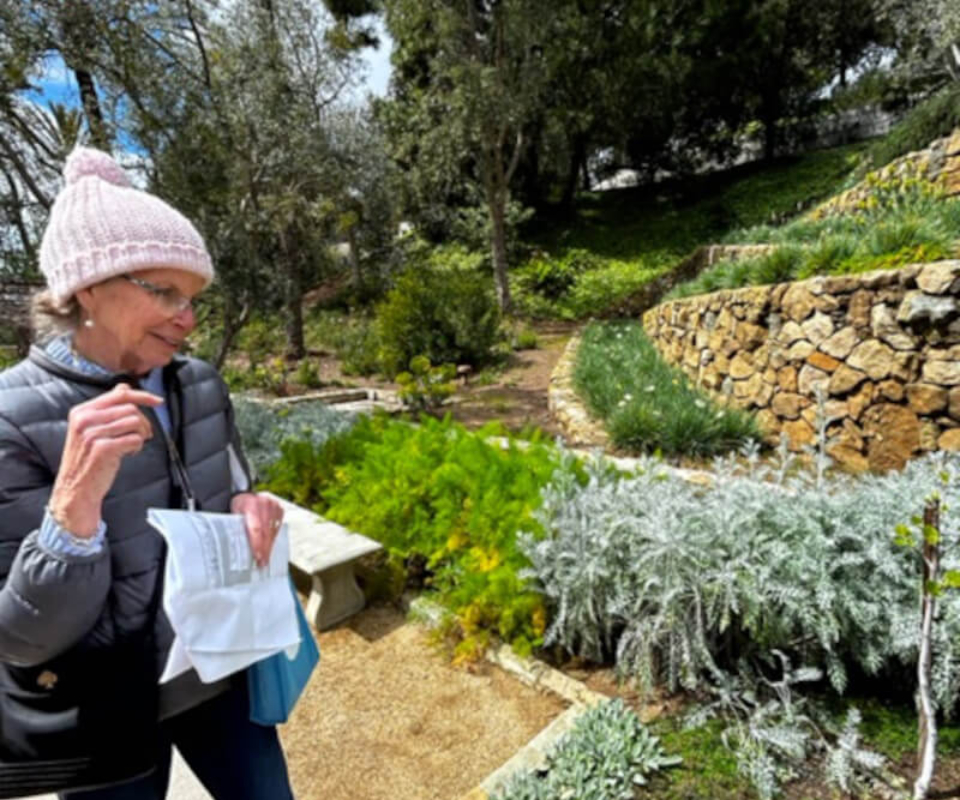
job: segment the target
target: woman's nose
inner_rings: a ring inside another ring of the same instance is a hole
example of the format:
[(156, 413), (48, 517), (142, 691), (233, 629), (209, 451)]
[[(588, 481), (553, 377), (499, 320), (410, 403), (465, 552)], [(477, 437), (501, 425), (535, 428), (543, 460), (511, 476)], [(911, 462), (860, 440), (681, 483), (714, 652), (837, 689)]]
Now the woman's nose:
[(191, 331), (195, 326), (196, 322), (195, 313), (192, 305), (188, 305), (183, 310), (179, 311), (172, 317), (171, 321), (186, 332)]

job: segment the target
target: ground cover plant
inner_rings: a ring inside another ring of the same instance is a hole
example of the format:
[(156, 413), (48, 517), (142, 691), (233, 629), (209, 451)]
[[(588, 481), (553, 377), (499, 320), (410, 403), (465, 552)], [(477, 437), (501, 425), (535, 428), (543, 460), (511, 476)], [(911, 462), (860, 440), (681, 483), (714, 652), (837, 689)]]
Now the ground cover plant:
[(717, 242), (733, 230), (787, 218), (842, 188), (863, 149), (861, 144), (816, 152), (763, 167), (751, 165), (708, 176), (644, 187), (581, 195), (573, 224), (567, 219), (540, 221), (526, 239), (536, 252), (511, 273), (511, 285), (519, 311), (530, 316), (577, 319), (601, 312), (676, 265), (687, 254), (701, 244)]
[(328, 440), (350, 429), (357, 417), (350, 413), (334, 410), (322, 402), (301, 403), (284, 407), (270, 406), (265, 403), (237, 396), (234, 400), (235, 421), (240, 433), (245, 456), (257, 475), (261, 475), (281, 457), (281, 444), (289, 439), (309, 442), (311, 446), (320, 447)]
[(923, 149), (936, 139), (948, 135), (960, 125), (960, 89), (952, 82), (916, 106), (885, 136), (872, 143), (866, 153), (867, 157), (864, 163), (874, 167), (882, 166), (907, 153)]
[(666, 754), (657, 738), (621, 700), (617, 699), (589, 709), (576, 720), (572, 729), (559, 740), (549, 754), (546, 767), (535, 772), (522, 772), (514, 776), (492, 796), (492, 800), (554, 800), (558, 798), (576, 798), (580, 800), (630, 800), (635, 797), (637, 788), (646, 785), (650, 776), (679, 764), (682, 759)]
[(777, 249), (758, 257), (721, 262), (692, 280), (677, 287), (668, 295), (669, 299), (692, 296), (718, 290), (807, 279), (816, 275), (853, 274), (957, 257), (960, 219), (960, 200), (944, 198), (939, 185), (912, 175), (883, 181), (872, 172), (864, 181), (871, 194), (849, 213), (819, 218), (808, 216), (778, 228), (765, 225), (740, 231), (728, 238), (732, 241), (773, 244)]
[(603, 421), (614, 443), (619, 447), (636, 452), (660, 450), (664, 455), (710, 456), (740, 447), (747, 441), (759, 440), (760, 434), (753, 417), (744, 411), (719, 406), (704, 393), (696, 390), (682, 372), (666, 363), (644, 333), (641, 326), (634, 322), (592, 323), (585, 329), (578, 352), (574, 375), (575, 387), (592, 412)]
[[(876, 762), (860, 742), (854, 718), (838, 726), (819, 705), (807, 701), (804, 685), (841, 694), (849, 688), (852, 676), (878, 676), (908, 692), (914, 684), (919, 635), (917, 554), (896, 544), (896, 528), (918, 511), (947, 474), (951, 493), (956, 493), (959, 459), (938, 454), (911, 463), (902, 473), (824, 480), (820, 469), (814, 476), (792, 475), (792, 457), (783, 449), (773, 463), (760, 464), (756, 450), (745, 454), (750, 469), (746, 474), (732, 457), (716, 462), (712, 488), (690, 483), (650, 461), (626, 478), (597, 470), (586, 485), (556, 479), (546, 490), (537, 518), (548, 534), (521, 538), (521, 546), (534, 565), (531, 574), (548, 600), (550, 622), (544, 640), (584, 659), (615, 661), (620, 674), (646, 689), (662, 686), (694, 692), (704, 700), (696, 725), (716, 715), (728, 743), (734, 744), (739, 771), (751, 780), (762, 798), (775, 795), (780, 775), (795, 772), (798, 764), (818, 753), (836, 786), (848, 785), (876, 771)], [(942, 599), (934, 644), (933, 694), (941, 714), (952, 715), (960, 682), (960, 599), (948, 593)], [(956, 515), (945, 517), (942, 530), (950, 570), (960, 563)]]
[(524, 653), (541, 644), (546, 620), (542, 597), (519, 574), (530, 564), (515, 542), (519, 529), (538, 530), (534, 515), (543, 487), (560, 471), (575, 481), (585, 475), (578, 463), (535, 435), (521, 444), (509, 438), (503, 447), (486, 439), (501, 430), (489, 427), (473, 434), (448, 418), (422, 417), (418, 426), (383, 416), (363, 417), (346, 433), (317, 445), (308, 440), (288, 440), (281, 445), (282, 456), (266, 472), (265, 487), (382, 543), (396, 562), (425, 573), (427, 586), (436, 592), (438, 601), (455, 613), (464, 634), (456, 654), (466, 658), (486, 647), (492, 632)]

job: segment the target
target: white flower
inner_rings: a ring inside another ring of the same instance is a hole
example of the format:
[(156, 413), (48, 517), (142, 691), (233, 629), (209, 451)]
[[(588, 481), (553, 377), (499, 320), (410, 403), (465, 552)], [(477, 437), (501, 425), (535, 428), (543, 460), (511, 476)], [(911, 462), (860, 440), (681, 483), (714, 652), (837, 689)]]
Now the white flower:
[(652, 384), (645, 387), (644, 391), (650, 393), (654, 392), (656, 389), (655, 385)]
[(706, 403), (705, 401), (701, 399), (697, 399), (694, 403), (696, 407), (701, 408), (701, 409), (706, 407)]
[(632, 400), (632, 394), (628, 393), (625, 393), (624, 396), (624, 400), (627, 401)]

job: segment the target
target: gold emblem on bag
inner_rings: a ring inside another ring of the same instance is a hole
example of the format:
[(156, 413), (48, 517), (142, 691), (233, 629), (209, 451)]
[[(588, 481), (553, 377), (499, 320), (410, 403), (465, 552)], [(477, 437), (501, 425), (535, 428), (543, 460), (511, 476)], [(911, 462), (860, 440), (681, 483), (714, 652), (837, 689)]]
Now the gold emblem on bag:
[(53, 672), (49, 670), (43, 670), (37, 678), (37, 684), (44, 689), (49, 690), (53, 689), (58, 681), (58, 676)]

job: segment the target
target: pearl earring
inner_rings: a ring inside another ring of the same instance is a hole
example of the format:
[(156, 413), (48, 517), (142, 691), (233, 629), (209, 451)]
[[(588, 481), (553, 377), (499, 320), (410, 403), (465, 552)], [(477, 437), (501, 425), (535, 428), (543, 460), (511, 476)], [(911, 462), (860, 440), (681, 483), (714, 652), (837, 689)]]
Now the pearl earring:
[(94, 322), (93, 320), (88, 318), (83, 323), (84, 327), (89, 329), (94, 327)]

